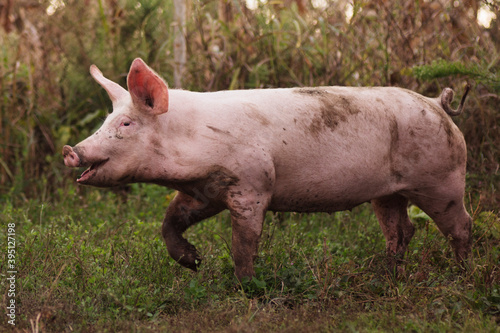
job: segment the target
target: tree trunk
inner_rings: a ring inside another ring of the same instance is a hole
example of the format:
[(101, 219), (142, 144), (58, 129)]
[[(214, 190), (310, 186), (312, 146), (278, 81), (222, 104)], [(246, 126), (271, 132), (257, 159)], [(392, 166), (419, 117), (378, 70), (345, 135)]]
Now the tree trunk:
[(174, 84), (175, 88), (182, 88), (182, 81), (185, 69), (186, 59), (186, 42), (185, 37), (186, 15), (186, 0), (174, 0), (175, 13), (174, 16)]

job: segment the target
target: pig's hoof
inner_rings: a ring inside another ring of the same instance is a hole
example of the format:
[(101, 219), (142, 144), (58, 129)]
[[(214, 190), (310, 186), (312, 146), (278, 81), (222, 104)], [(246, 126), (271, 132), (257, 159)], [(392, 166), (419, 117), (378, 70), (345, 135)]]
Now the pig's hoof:
[(201, 258), (197, 257), (199, 256), (186, 255), (186, 256), (181, 257), (178, 261), (179, 264), (196, 272), (198, 271), (198, 267), (200, 266), (201, 262)]

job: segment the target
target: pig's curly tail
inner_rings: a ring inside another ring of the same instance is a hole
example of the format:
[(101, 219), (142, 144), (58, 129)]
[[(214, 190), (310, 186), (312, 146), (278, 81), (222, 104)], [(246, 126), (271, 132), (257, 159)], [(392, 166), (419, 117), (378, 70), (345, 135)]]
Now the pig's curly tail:
[(452, 101), (454, 96), (454, 91), (450, 88), (445, 88), (441, 94), (440, 98), (441, 104), (442, 107), (447, 114), (451, 116), (457, 116), (461, 114), (464, 108), (466, 98), (470, 89), (471, 85), (467, 83), (464, 94), (458, 107), (456, 110), (452, 109), (450, 105)]

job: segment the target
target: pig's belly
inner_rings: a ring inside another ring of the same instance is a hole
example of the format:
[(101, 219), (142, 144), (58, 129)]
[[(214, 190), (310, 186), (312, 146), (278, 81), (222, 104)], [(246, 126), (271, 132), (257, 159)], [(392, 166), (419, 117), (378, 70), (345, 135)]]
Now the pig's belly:
[(405, 186), (402, 184), (394, 183), (390, 178), (383, 173), (378, 174), (358, 175), (355, 174), (336, 177), (328, 176), (323, 177), (316, 175), (309, 178), (297, 179), (297, 177), (288, 177), (284, 179), (278, 178), (275, 185), (270, 205), (268, 210), (275, 211), (316, 212), (332, 212), (344, 210), (349, 210), (362, 203), (400, 191)]
[(345, 210), (349, 210), (364, 202), (369, 201), (369, 199), (360, 201), (361, 200), (348, 200), (344, 199), (328, 200), (323, 199), (323, 200), (312, 198), (303, 198), (299, 199), (295, 198), (273, 198), (269, 210), (276, 212), (295, 212), (302, 213), (323, 212), (330, 213)]

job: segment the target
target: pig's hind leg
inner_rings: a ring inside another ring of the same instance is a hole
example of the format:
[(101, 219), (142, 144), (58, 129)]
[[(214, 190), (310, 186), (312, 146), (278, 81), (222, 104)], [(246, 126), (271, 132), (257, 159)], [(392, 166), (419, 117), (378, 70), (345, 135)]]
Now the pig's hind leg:
[(162, 235), (166, 244), (169, 253), (171, 257), (183, 266), (196, 271), (201, 260), (195, 247), (186, 240), (182, 235), (187, 228), (202, 220), (212, 216), (223, 210), (223, 206), (214, 205), (206, 201), (201, 201), (179, 191), (176, 196), (172, 201), (167, 209), (162, 228)]
[(371, 202), (380, 225), (386, 240), (386, 248), (388, 264), (390, 270), (394, 270), (397, 264), (401, 262), (407, 249), (409, 243), (414, 234), (414, 227), (409, 218), (407, 212), (408, 199), (398, 194), (394, 194), (392, 195), (374, 199)]
[(463, 176), (452, 175), (441, 182), (434, 185), (419, 189), (418, 192), (414, 191), (409, 197), (411, 201), (419, 207), (432, 218), (443, 235), (451, 240), (451, 245), (455, 253), (456, 260), (461, 264), (467, 258), (471, 251), (471, 234), (472, 220), (469, 214), (466, 212), (463, 200), (464, 190), (464, 183)]

